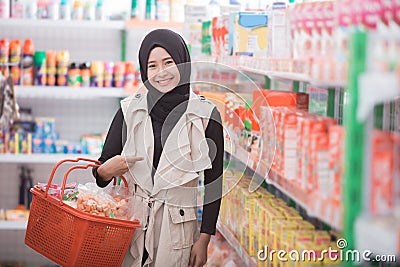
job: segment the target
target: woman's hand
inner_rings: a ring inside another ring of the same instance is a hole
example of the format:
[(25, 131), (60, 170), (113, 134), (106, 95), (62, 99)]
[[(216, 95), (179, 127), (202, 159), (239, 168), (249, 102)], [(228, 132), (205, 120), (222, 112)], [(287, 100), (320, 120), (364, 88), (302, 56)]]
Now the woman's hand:
[(201, 267), (205, 265), (207, 261), (207, 250), (210, 239), (210, 235), (209, 234), (201, 233), (199, 238), (194, 244), (191, 251), (190, 259), (189, 263), (189, 267)]
[(116, 155), (105, 162), (101, 165), (100, 166), (97, 170), (98, 175), (103, 178), (103, 180), (107, 181), (111, 179), (113, 178), (111, 177), (118, 177), (124, 174), (129, 170), (129, 166), (130, 166), (136, 162), (145, 159), (142, 157), (126, 156)]

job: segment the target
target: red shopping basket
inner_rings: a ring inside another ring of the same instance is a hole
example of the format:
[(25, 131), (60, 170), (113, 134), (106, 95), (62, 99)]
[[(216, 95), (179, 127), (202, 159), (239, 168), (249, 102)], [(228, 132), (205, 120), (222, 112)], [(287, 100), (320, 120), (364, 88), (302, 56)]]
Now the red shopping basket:
[[(49, 259), (62, 266), (93, 266), (100, 267), (121, 266), (135, 229), (140, 227), (139, 221), (130, 221), (104, 217), (89, 214), (78, 210), (49, 195), (48, 192), (56, 170), (62, 163), (69, 162), (88, 161), (93, 163), (91, 164), (74, 166), (68, 169), (64, 176), (62, 187), (61, 196), (63, 196), (68, 174), (75, 169), (86, 169), (89, 167), (98, 167), (99, 161), (83, 158), (79, 158), (74, 160), (68, 159), (61, 161), (54, 166), (45, 193), (35, 186), (31, 190), (33, 195), (29, 218), (25, 238), (25, 244)], [(122, 177), (126, 187), (128, 188), (126, 180)]]

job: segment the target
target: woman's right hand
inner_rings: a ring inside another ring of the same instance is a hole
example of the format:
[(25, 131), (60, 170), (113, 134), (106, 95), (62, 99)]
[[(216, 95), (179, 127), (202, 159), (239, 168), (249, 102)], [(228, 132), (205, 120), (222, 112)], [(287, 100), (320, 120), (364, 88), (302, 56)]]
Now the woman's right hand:
[(128, 171), (130, 166), (134, 164), (135, 162), (140, 161), (144, 159), (143, 157), (128, 156), (116, 155), (108, 160), (102, 164), (100, 166), (97, 170), (98, 175), (106, 181), (110, 180), (113, 177), (118, 177), (124, 174)]

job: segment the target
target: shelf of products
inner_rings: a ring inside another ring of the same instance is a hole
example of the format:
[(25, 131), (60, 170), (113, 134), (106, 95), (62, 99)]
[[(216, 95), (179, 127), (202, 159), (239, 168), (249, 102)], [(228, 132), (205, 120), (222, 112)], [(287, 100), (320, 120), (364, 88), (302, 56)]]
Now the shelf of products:
[(119, 30), (117, 29), (123, 30), (125, 27), (125, 21), (98, 21), (100, 20), (92, 21), (84, 20), (80, 21), (76, 21), (72, 20), (68, 21), (64, 20), (38, 19), (0, 19), (0, 24), (4, 26), (25, 27), (29, 25), (31, 27), (40, 27), (63, 28), (78, 28), (83, 29), (81, 28), (88, 29), (114, 29)]
[(32, 98), (70, 99), (82, 99), (105, 98), (123, 98), (129, 95), (124, 88), (108, 87), (82, 87), (78, 88), (74, 87), (54, 86), (15, 86), (15, 92), (17, 97)]
[[(220, 57), (204, 56), (199, 59), (198, 62), (216, 63), (225, 66), (227, 66), (233, 70), (240, 71), (244, 73), (249, 73), (253, 74), (267, 77), (272, 80), (280, 80), (287, 81), (300, 82), (307, 83), (313, 86), (320, 88), (344, 88), (347, 84), (345, 80), (331, 80), (327, 81), (315, 79), (306, 73), (289, 72), (285, 71), (268, 70), (268, 68), (265, 64), (261, 66), (257, 63), (263, 61), (263, 60), (268, 62), (269, 58), (256, 58), (245, 56), (226, 56)], [(251, 63), (252, 61), (256, 62), (255, 64)], [(252, 65), (256, 65), (253, 68)], [(218, 66), (214, 68), (218, 69)]]
[(76, 154), (1, 154), (0, 157), (0, 163), (49, 163), (51, 164), (56, 163), (64, 159), (69, 158), (88, 158), (97, 160), (98, 159), (98, 155)]
[(257, 264), (256, 259), (252, 258), (248, 254), (235, 237), (232, 232), (219, 221), (217, 223), (217, 229), (230, 245), (233, 247), (245, 264), (245, 265), (249, 267), (253, 266), (257, 266)]
[(133, 28), (161, 28), (178, 29), (182, 29), (183, 27), (183, 23), (168, 21), (148, 20), (132, 19), (126, 22), (126, 26), (128, 29)]
[(6, 221), (0, 220), (0, 230), (26, 230), (27, 226), (27, 221)]
[(316, 217), (336, 230), (342, 229), (342, 215), (340, 206), (336, 206), (328, 200), (314, 193), (311, 194), (302, 188), (297, 184), (287, 179), (280, 173), (273, 168), (270, 168), (266, 162), (262, 160), (257, 161), (251, 158), (248, 152), (239, 146), (234, 146), (233, 153), (226, 151), (246, 165), (262, 177), (265, 177), (266, 182), (273, 185), (307, 211), (309, 216)]

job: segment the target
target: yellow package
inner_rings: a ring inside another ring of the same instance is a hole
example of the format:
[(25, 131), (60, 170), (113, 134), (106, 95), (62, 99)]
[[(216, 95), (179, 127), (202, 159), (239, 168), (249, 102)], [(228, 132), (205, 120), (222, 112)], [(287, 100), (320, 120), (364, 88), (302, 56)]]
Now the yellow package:
[(328, 246), (331, 242), (331, 238), (328, 232), (326, 231), (314, 231), (313, 236), (313, 242), (317, 245), (324, 245), (328, 244)]
[(299, 230), (314, 230), (315, 228), (315, 226), (309, 222), (304, 220), (297, 220), (296, 223), (297, 225)]

